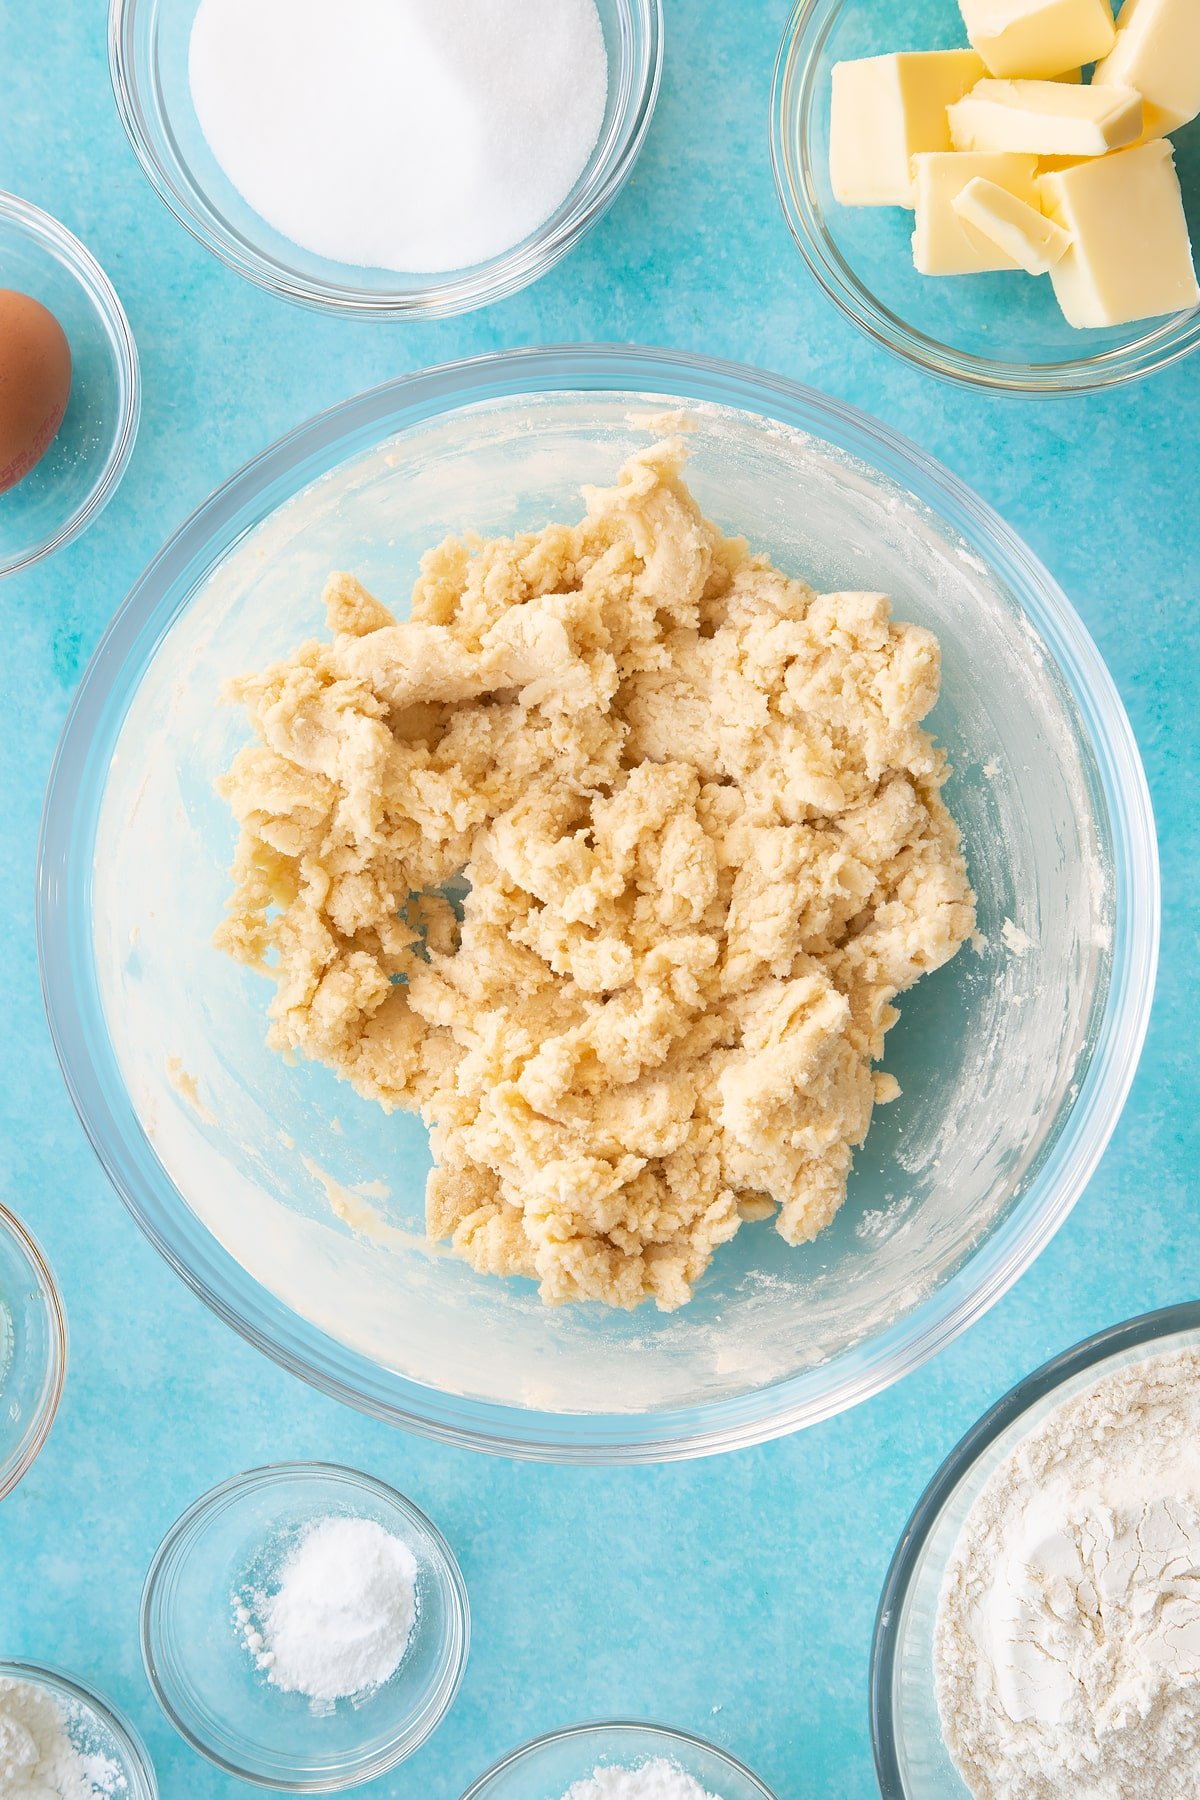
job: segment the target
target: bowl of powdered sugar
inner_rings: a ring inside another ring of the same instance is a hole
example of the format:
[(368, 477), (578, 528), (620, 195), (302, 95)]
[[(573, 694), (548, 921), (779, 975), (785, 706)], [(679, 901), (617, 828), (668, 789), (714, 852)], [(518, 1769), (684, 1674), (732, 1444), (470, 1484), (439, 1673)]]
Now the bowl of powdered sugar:
[(172, 1722), (196, 1749), (229, 1772), (285, 1792), (336, 1791), (383, 1774), (412, 1753), (440, 1723), (456, 1696), (466, 1662), (469, 1637), (468, 1598), (454, 1557), (436, 1527), (404, 1497), (368, 1476), (326, 1464), (292, 1464), (250, 1471), (203, 1495), (171, 1529), (154, 1559), (143, 1594), (141, 1644), (151, 1685)]
[(511, 1753), (473, 1784), (462, 1800), (774, 1800), (769, 1789), (729, 1753), (688, 1733), (632, 1722), (585, 1723), (535, 1739)]
[(439, 316), (477, 307), (528, 284), (565, 255), (608, 207), (632, 170), (654, 110), (662, 55), (662, 0), (437, 0), (170, 0), (111, 0), (110, 60), (119, 109), (134, 148), (156, 189), (188, 230), (237, 272), (290, 299), (335, 310), (390, 316)]
[(873, 1670), (873, 1724), (881, 1789), (887, 1800), (1186, 1800), (1197, 1794), (1200, 1763), (1200, 1306), (1189, 1303), (1118, 1326), (1066, 1353), (1014, 1389), (968, 1435), (930, 1486), (901, 1542), (881, 1605)]
[(0, 1795), (18, 1800), (157, 1800), (158, 1790), (152, 1766), (134, 1730), (105, 1699), (51, 1669), (24, 1663), (0, 1663)]

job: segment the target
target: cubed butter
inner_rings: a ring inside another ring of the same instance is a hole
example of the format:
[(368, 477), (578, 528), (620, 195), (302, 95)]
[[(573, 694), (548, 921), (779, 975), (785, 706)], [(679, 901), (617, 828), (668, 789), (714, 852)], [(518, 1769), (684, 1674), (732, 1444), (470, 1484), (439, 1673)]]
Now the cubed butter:
[(1178, 312), (1200, 303), (1182, 198), (1170, 143), (1163, 139), (1042, 175), (1038, 183), (1043, 211), (1071, 236), (1071, 246), (1049, 272), (1067, 322), (1080, 329), (1112, 326)]
[(831, 182), (836, 200), (847, 205), (912, 205), (912, 157), (918, 153), (951, 149), (947, 108), (965, 94), (987, 71), (973, 50), (953, 50), (894, 54), (836, 64), (833, 73), (830, 155)]
[(1044, 275), (1060, 260), (1071, 242), (1067, 233), (1053, 221), (1015, 194), (991, 181), (976, 176), (954, 199), (952, 205), (959, 218), (985, 237), (1031, 275)]
[(1136, 87), (1167, 121), (1166, 130), (1170, 132), (1200, 115), (1200, 0), (1125, 0), (1118, 17), (1115, 45), (1094, 71), (1094, 84), (1116, 83)]
[(1143, 131), (1143, 101), (1135, 89), (1113, 85), (1105, 87), (1071, 86), (1055, 80), (1012, 80), (986, 79), (948, 109), (952, 141), (955, 149), (1024, 152), (1042, 156), (1096, 157), (1135, 142)]
[(1106, 56), (1112, 48), (1115, 36), (1110, 0), (958, 0), (970, 40), (994, 76), (1052, 78), (1066, 71)]
[(914, 260), (919, 271), (927, 275), (954, 275), (1020, 268), (1020, 262), (960, 216), (953, 204), (964, 188), (979, 177), (1009, 191), (1032, 207), (1038, 207), (1035, 156), (1000, 153), (952, 152), (919, 154), (913, 159), (916, 226), (913, 242)]

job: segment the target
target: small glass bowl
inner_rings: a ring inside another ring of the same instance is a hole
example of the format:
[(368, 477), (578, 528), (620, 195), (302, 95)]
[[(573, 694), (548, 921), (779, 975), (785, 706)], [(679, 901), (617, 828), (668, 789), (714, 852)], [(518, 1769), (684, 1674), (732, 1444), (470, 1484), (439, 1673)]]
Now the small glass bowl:
[(661, 1757), (693, 1777), (713, 1800), (775, 1800), (770, 1790), (730, 1754), (693, 1735), (658, 1726), (629, 1722), (582, 1723), (532, 1740), (508, 1755), (472, 1785), (461, 1800), (562, 1800), (573, 1784), (588, 1779), (599, 1766), (630, 1767)]
[(97, 516), (120, 483), (132, 454), (140, 413), (140, 377), (137, 350), (125, 313), (109, 280), (86, 248), (63, 226), (40, 209), (8, 193), (0, 192), (0, 286), (26, 292), (44, 304), (58, 319), (68, 339), (72, 357), (72, 386), (66, 416), (48, 451), (25, 478), (0, 497), (0, 578), (25, 568), (72, 540)]
[(179, 221), (208, 249), (238, 273), (288, 300), (333, 311), (385, 318), (449, 316), (489, 304), (533, 282), (565, 256), (606, 211), (630, 175), (647, 132), (657, 98), (663, 55), (662, 0), (596, 0), (609, 58), (609, 98), (597, 143), (574, 188), (551, 217), (521, 243), (481, 264), (448, 273), (410, 274), (351, 266), (317, 256), (271, 228), (239, 194), (217, 162), (203, 135), (192, 100), (188, 70), (189, 40), (199, 0), (110, 0), (109, 62), (118, 109), (132, 145), (150, 181)]
[(54, 1278), (36, 1242), (12, 1213), (0, 1204), (0, 1499), (10, 1493), (36, 1460), (48, 1436), (62, 1394), (66, 1371), (68, 1340), (65, 1313)]
[[(192, 1746), (224, 1770), (248, 1781), (291, 1793), (340, 1791), (384, 1774), (411, 1755), (434, 1731), (455, 1700), (465, 1669), (471, 1635), (466, 1587), (451, 1550), (434, 1525), (412, 1503), (383, 1483), (351, 1469), (318, 1463), (296, 1463), (256, 1469), (230, 1479), (197, 1500), (172, 1527), (155, 1555), (144, 1587), (141, 1610), (141, 1649), (150, 1683), (169, 1720)], [(329, 1515), (371, 1518), (407, 1544), (418, 1564), (416, 1624), (404, 1659), (387, 1684), (364, 1696), (317, 1707), (304, 1696), (272, 1688), (243, 1644), (233, 1611), (247, 1588), (271, 1577), (275, 1545), (283, 1555), (307, 1525)]]
[(98, 1692), (53, 1669), (24, 1662), (0, 1662), (0, 1682), (11, 1680), (44, 1690), (58, 1705), (63, 1714), (70, 1740), (83, 1753), (99, 1755), (116, 1765), (124, 1780), (124, 1787), (118, 1788), (112, 1800), (158, 1800), (157, 1782), (149, 1756), (133, 1726)]
[[(911, 253), (912, 214), (901, 208), (841, 206), (833, 197), (829, 173), (831, 71), (835, 63), (897, 50), (959, 47), (964, 43), (960, 13), (952, 0), (944, 0), (942, 21), (913, 42), (898, 8), (855, 0), (796, 0), (776, 62), (771, 114), (772, 161), (782, 209), (801, 253), (816, 279), (845, 315), (885, 348), (935, 375), (976, 388), (1044, 396), (1086, 391), (1134, 380), (1168, 366), (1200, 344), (1200, 307), (1166, 318), (1085, 333), (1066, 324), (1049, 281), (1015, 272), (953, 278), (928, 278), (916, 272)], [(1200, 245), (1200, 125), (1192, 125), (1173, 139), (1193, 242)]]
[(1144, 1315), (1091, 1336), (1026, 1377), (985, 1414), (950, 1454), (924, 1493), (906, 1527), (889, 1570), (877, 1616), (871, 1668), (871, 1718), (875, 1760), (882, 1800), (968, 1800), (968, 1789), (956, 1771), (942, 1737), (933, 1678), (934, 1631), (942, 1582), (967, 1514), (991, 1476), (1019, 1442), (1059, 1406), (1119, 1368), (1200, 1344), (1200, 1302), (1190, 1302)]

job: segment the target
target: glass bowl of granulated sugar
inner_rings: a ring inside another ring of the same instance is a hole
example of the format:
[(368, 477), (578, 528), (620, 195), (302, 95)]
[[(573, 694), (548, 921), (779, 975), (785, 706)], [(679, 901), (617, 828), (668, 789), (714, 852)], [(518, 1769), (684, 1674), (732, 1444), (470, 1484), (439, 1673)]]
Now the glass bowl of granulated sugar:
[(182, 224), (232, 269), (285, 298), (330, 310), (386, 317), (432, 317), (468, 311), (522, 288), (557, 263), (607, 210), (636, 163), (657, 99), (662, 57), (662, 0), (438, 0), (308, 0), (302, 29), (291, 0), (110, 0), (110, 66), (118, 107), (134, 149), (151, 182)]
[(225, 1482), (197, 1500), (169, 1531), (152, 1562), (143, 1593), (141, 1624), (143, 1657), (152, 1688), (171, 1722), (192, 1746), (227, 1773), (288, 1793), (338, 1791), (381, 1776), (412, 1754), (441, 1723), (459, 1693), (471, 1634), (466, 1590), (454, 1556), (436, 1527), (406, 1498), (365, 1474), (332, 1465), (301, 1462), (253, 1470)]
[(1113, 1326), (1068, 1350), (1020, 1382), (980, 1419), (938, 1471), (906, 1527), (886, 1582), (877, 1620), (871, 1679), (872, 1730), (882, 1800), (1009, 1800), (1014, 1794), (1053, 1794), (1057, 1800), (1157, 1800), (1177, 1792), (1176, 1771), (1193, 1770), (1200, 1726), (1200, 1304), (1190, 1301)]
[(634, 1722), (585, 1723), (537, 1738), (508, 1755), (472, 1785), (462, 1800), (775, 1800), (769, 1789), (729, 1753), (690, 1734)]

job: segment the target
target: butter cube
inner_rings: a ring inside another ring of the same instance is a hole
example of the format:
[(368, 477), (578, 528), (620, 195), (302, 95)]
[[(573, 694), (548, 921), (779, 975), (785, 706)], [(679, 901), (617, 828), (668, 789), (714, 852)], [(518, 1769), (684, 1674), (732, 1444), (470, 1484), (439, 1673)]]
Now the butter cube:
[(994, 76), (1052, 78), (1064, 71), (1106, 56), (1112, 48), (1115, 36), (1110, 0), (958, 0), (970, 40)]
[(1116, 41), (1112, 52), (1099, 63), (1094, 73), (1095, 84), (1122, 84), (1136, 87), (1163, 117), (1170, 132), (1200, 115), (1200, 0), (1125, 0), (1118, 17)]
[(914, 159), (916, 227), (912, 246), (917, 270), (926, 275), (966, 274), (1019, 268), (1021, 263), (959, 215), (953, 204), (964, 188), (979, 177), (1009, 191), (1035, 209), (1038, 205), (1035, 156), (1001, 153), (949, 152), (917, 155)]
[(912, 158), (917, 152), (951, 150), (947, 109), (987, 73), (978, 55), (968, 50), (892, 54), (842, 63), (834, 66), (830, 148), (831, 182), (836, 199), (845, 205), (912, 205)]
[(1070, 244), (1070, 238), (1064, 230), (1018, 196), (988, 180), (976, 177), (951, 202), (960, 219), (980, 233), (1031, 275), (1044, 275), (1062, 258)]
[(1136, 89), (1113, 85), (1107, 87), (1069, 86), (1058, 80), (984, 80), (949, 109), (952, 142), (956, 149), (1025, 152), (1043, 156), (1095, 157), (1133, 143), (1143, 131), (1143, 101)]
[(1176, 312), (1200, 304), (1200, 291), (1192, 261), (1188, 230), (1170, 142), (1163, 139), (1042, 175), (1038, 184), (1044, 212), (1071, 235), (1071, 246), (1049, 272), (1067, 322), (1081, 329), (1112, 326)]

